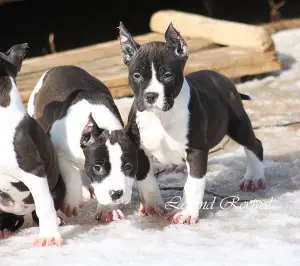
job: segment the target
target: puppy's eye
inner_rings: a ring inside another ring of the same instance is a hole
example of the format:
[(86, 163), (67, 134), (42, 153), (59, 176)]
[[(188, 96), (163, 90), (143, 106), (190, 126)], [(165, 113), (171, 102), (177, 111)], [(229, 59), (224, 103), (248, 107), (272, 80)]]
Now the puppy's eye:
[(137, 72), (136, 72), (133, 74), (133, 78), (137, 80), (140, 80), (141, 78), (141, 74)]
[(94, 165), (93, 168), (94, 173), (99, 174), (101, 174), (103, 171), (103, 167), (100, 165)]
[(170, 72), (166, 72), (164, 75), (164, 76), (165, 79), (169, 79), (173, 77), (173, 74)]
[(126, 171), (128, 171), (132, 169), (133, 167), (134, 166), (130, 163), (126, 163), (124, 167)]

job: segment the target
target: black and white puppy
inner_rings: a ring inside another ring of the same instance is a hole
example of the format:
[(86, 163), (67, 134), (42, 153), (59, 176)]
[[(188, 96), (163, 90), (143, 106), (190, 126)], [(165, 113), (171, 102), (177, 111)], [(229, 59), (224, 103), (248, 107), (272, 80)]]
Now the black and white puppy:
[(120, 33), (119, 39), (124, 63), (128, 66), (129, 74), (129, 83), (134, 92), (135, 98), (129, 117), (128, 125), (140, 146), (139, 158), (139, 167), (137, 178), (142, 200), (141, 213), (160, 212), (164, 205), (156, 180), (153, 174), (151, 157), (155, 157), (160, 163), (180, 165), (184, 162), (187, 166), (188, 176), (184, 189), (184, 197), (181, 203), (184, 207), (181, 211), (170, 216), (171, 221), (175, 223), (195, 223), (198, 219), (205, 189), (208, 155), (209, 150), (218, 144), (226, 134), (244, 147), (248, 162), (247, 170), (241, 185), (242, 191), (254, 190), (265, 187), (265, 181), (263, 165), (263, 148), (261, 143), (255, 136), (249, 119), (243, 107), (241, 99), (247, 96), (239, 94), (234, 85), (229, 79), (213, 71), (200, 71), (184, 76), (184, 69), (188, 56), (188, 46), (177, 30), (170, 24), (165, 34), (166, 42), (153, 42), (140, 45), (136, 42), (121, 22), (119, 29)]
[(109, 90), (102, 82), (82, 69), (74, 66), (59, 66), (51, 69), (41, 77), (32, 93), (28, 103), (28, 111), (38, 122), (45, 132), (49, 134), (58, 154), (60, 170), (66, 185), (66, 196), (61, 210), (68, 216), (77, 215), (77, 210), (82, 200), (82, 177), (88, 177), (98, 202), (96, 218), (104, 223), (124, 217), (122, 211), (118, 208), (118, 204), (126, 204), (131, 200), (132, 188), (137, 168), (137, 148), (123, 130), (123, 122)]
[(34, 220), (39, 223), (40, 229), (39, 237), (35, 239), (34, 245), (60, 245), (62, 241), (58, 227), (56, 216), (56, 211), (60, 206), (65, 195), (65, 185), (59, 173), (58, 161), (53, 144), (50, 139), (43, 131), (36, 121), (28, 115), (21, 99), (16, 83), (16, 77), (21, 68), (22, 62), (26, 52), (27, 44), (14, 45), (7, 53), (0, 53), (0, 112), (1, 134), (0, 143), (1, 147), (0, 158), (0, 237), (6, 237), (12, 232), (16, 231), (23, 223), (24, 219), (24, 215), (33, 213)]

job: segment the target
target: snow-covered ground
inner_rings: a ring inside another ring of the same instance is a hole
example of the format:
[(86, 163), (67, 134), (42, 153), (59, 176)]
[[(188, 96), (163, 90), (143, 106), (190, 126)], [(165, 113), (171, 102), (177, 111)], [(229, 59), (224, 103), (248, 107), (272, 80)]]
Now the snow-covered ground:
[[(239, 90), (252, 96), (253, 100), (244, 103), (255, 127), (259, 127), (256, 131), (257, 136), (263, 141), (265, 152), (265, 166), (267, 189), (256, 193), (244, 193), (239, 191), (239, 183), (245, 171), (245, 157), (242, 149), (230, 140), (224, 150), (212, 154), (209, 159), (209, 175), (208, 190), (225, 196), (237, 196), (241, 199), (266, 199), (264, 205), (251, 205), (239, 207), (221, 205), (220, 199), (208, 194), (204, 197), (210, 208), (201, 211), (201, 219), (197, 225), (169, 225), (163, 218), (147, 217), (142, 218), (137, 215), (137, 192), (135, 191), (132, 204), (124, 209), (128, 219), (106, 225), (98, 225), (94, 218), (96, 205), (95, 201), (86, 202), (84, 209), (77, 218), (66, 219), (66, 225), (60, 228), (66, 244), (61, 247), (33, 248), (31, 243), (38, 233), (38, 228), (28, 226), (9, 239), (0, 240), (0, 265), (123, 265), (233, 265), (278, 266), (289, 265), (300, 265), (300, 126), (296, 124), (284, 127), (276, 125), (300, 121), (300, 29), (281, 32), (274, 35), (276, 49), (284, 61), (285, 69), (280, 75), (238, 84)], [(185, 178), (183, 174), (159, 176), (160, 184), (175, 186), (184, 184)], [(166, 201), (181, 193), (176, 191), (164, 191), (163, 195)], [(126, 100), (117, 103), (121, 106)]]

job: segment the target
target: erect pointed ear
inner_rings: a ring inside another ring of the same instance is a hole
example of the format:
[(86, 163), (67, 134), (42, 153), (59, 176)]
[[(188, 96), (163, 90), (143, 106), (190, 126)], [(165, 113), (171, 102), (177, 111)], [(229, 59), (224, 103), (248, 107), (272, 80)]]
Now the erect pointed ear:
[(99, 128), (92, 116), (92, 113), (90, 113), (88, 119), (87, 123), (84, 129), (83, 130), (80, 141), (80, 144), (81, 148), (85, 149), (86, 148), (90, 145), (94, 143), (100, 136), (104, 130)]
[(29, 47), (30, 46), (26, 43), (22, 43), (24, 44), (18, 44), (13, 46), (5, 53), (8, 57), (10, 62), (14, 65), (16, 69), (16, 73), (17, 73), (21, 70), (23, 59), (25, 58), (27, 50)]
[(128, 66), (131, 60), (138, 51), (140, 47), (140, 45), (134, 40), (132, 36), (129, 32), (125, 27), (122, 22), (120, 22), (119, 29), (119, 38), (123, 60), (124, 64)]
[(165, 36), (166, 42), (170, 47), (174, 49), (175, 54), (181, 58), (186, 59), (188, 58), (188, 47), (185, 41), (178, 31), (175, 29), (172, 23), (170, 23), (167, 30), (166, 29)]

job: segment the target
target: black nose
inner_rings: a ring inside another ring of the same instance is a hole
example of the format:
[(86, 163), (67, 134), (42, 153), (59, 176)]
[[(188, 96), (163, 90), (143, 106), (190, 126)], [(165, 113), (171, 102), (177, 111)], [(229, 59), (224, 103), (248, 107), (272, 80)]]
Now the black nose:
[(152, 104), (155, 102), (158, 97), (158, 93), (152, 92), (148, 92), (147, 94), (146, 92), (144, 96), (147, 103)]
[(120, 198), (121, 198), (121, 197), (123, 194), (123, 190), (110, 190), (109, 193), (110, 197), (111, 195), (112, 200), (116, 200)]

